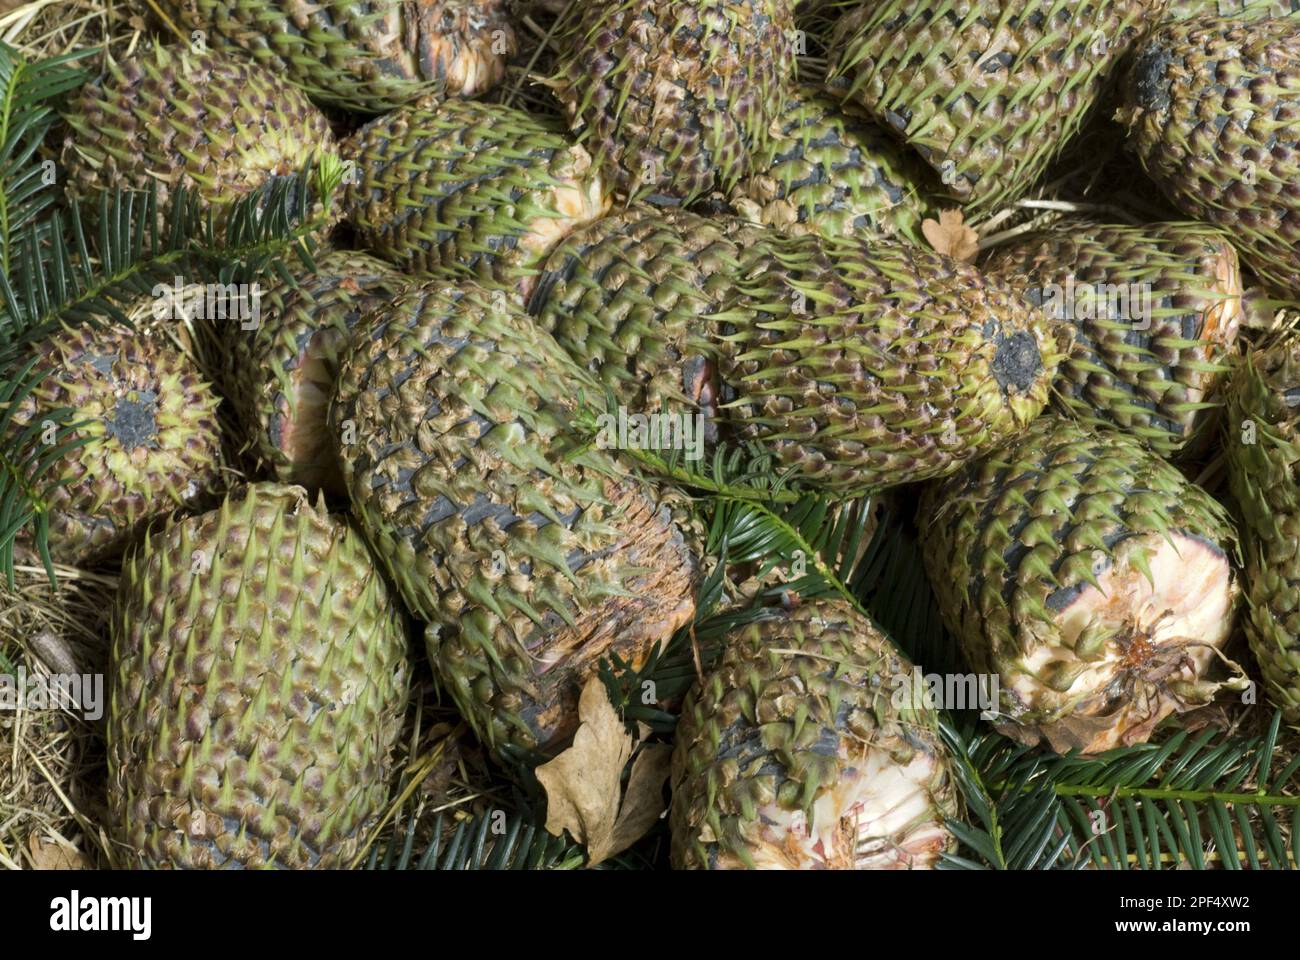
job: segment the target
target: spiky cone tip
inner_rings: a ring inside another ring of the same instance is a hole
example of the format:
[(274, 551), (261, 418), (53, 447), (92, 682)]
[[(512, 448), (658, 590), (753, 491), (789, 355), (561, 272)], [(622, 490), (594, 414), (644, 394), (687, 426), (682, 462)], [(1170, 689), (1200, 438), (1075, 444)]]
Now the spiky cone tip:
[(44, 505), (50, 522), (49, 549), (56, 562), (91, 564), (114, 558), (154, 520), (171, 510), (193, 506), (216, 485), (221, 463), (220, 437), (216, 413), (219, 399), (193, 359), (168, 342), (161, 333), (110, 325), (98, 329), (88, 326), (56, 333), (38, 346), (37, 371), (44, 370), (43, 380), (11, 411), (15, 426), (40, 424), (54, 442), (56, 422), (45, 417), (59, 409), (71, 409), (69, 442), (78, 443), (53, 463), (53, 484)]
[(697, 564), (671, 517), (671, 494), (646, 490), (604, 451), (581, 446), (571, 430), (578, 394), (596, 385), (518, 305), (475, 283), (432, 280), (415, 287), (375, 314), (344, 355), (331, 420), (336, 430), (350, 422), (356, 442), (340, 444), (345, 478), (356, 513), (413, 612), (429, 626), (425, 634), (430, 663), (478, 735), (494, 751), (548, 749), (576, 726), (577, 692), (605, 656), (639, 665), (693, 615)]
[(524, 299), (532, 291), (548, 253), (574, 229), (603, 217), (612, 204), (606, 182), (585, 149), (571, 142), (556, 126), (515, 108), (477, 101), (438, 101), (427, 96), (366, 124), (341, 145), (344, 158), (355, 163), (360, 175), (345, 190), (341, 209), (367, 249), (403, 269), (503, 286)]
[(944, 820), (958, 812), (955, 785), (933, 716), (908, 682), (913, 668), (874, 625), (843, 600), (819, 600), (734, 630), (726, 638), (721, 662), (692, 688), (684, 706), (673, 756), (672, 857), (678, 868), (737, 869), (911, 869), (932, 867), (956, 846)]
[(1048, 404), (1052, 379), (1069, 348), (1070, 330), (1051, 326), (1012, 286), (942, 254), (891, 241), (780, 235), (768, 230), (748, 251), (734, 297), (712, 319), (711, 339), (700, 350), (717, 356), (721, 420), (741, 438), (771, 450), (780, 469), (813, 488), (852, 496), (944, 475), (1021, 430)]
[(605, 0), (582, 5), (571, 29), (556, 41), (562, 52), (555, 76), (546, 81), (579, 136), (616, 192), (630, 203), (642, 201), (663, 205), (687, 205), (719, 188), (725, 195), (750, 166), (769, 138), (769, 127), (780, 115), (795, 78), (793, 0), (699, 0), (693, 4), (669, 0)]
[(1112, 425), (1138, 438), (1167, 459), (1196, 457), (1213, 440), (1211, 427), (1221, 406), (1217, 393), (1243, 318), (1241, 273), (1237, 256), (1225, 232), (1199, 223), (1102, 224), (1085, 221), (1065, 221), (995, 250), (982, 269), (1017, 286), (1053, 325), (1071, 329), (1075, 345), (1052, 383), (1057, 406), (1072, 416), (1099, 426)]
[[(1219, 653), (1232, 633), (1241, 590), (1231, 563), (1236, 539), (1222, 507), (1137, 440), (1110, 429), (1094, 429), (1056, 415), (1044, 415), (1021, 437), (925, 491), (918, 509), (926, 568), (944, 619), (975, 671), (999, 678), (1002, 730), (1030, 744), (1045, 740), (1054, 751), (1100, 752), (1115, 746), (1145, 741), (1164, 717), (1208, 703), (1220, 690), (1240, 687), (1242, 671)], [(1230, 669), (1226, 681), (1210, 680), (1210, 667), (1220, 661)]]
[[(277, 183), (287, 188), (292, 207), (306, 218), (323, 217), (326, 231), (340, 215), (336, 208), (326, 211), (317, 197), (296, 194), (297, 175), (307, 166), (337, 152), (327, 118), (302, 91), (242, 53), (193, 52), (184, 48), (152, 43), (122, 61), (111, 61), (104, 76), (85, 85), (63, 116), (69, 128), (60, 158), (68, 172), (65, 192), (92, 218), (96, 216), (98, 196), (111, 190), (157, 190), (159, 231), (166, 236), (165, 207), (182, 186), (196, 199), (201, 212), (212, 211), (217, 228), (223, 232), (231, 204), (255, 194), (267, 200)], [(160, 115), (185, 118), (173, 123), (156, 123)]]
[[(1221, 227), (1230, 234), (1243, 262), (1276, 297), (1293, 300), (1300, 292), (1300, 210), (1291, 188), (1300, 164), (1300, 101), (1295, 92), (1300, 79), (1300, 38), (1294, 16), (1254, 18), (1210, 15), (1163, 23), (1143, 41), (1122, 83), (1122, 102), (1116, 114), (1144, 171), (1172, 203), (1187, 215)], [(1256, 117), (1274, 118), (1261, 129)]]
[(882, 0), (851, 9), (835, 23), (829, 51), (829, 87), (838, 95), (862, 105), (884, 127), (912, 147), (933, 168), (946, 193), (972, 211), (985, 211), (1014, 201), (1033, 185), (1081, 128), (1108, 88), (1111, 78), (1141, 34), (1143, 18), (1149, 15), (1148, 0), (1018, 0), (1014, 3), (952, 3), (947, 0)]
[(286, 3), (232, 4), (219, 0), (161, 0), (161, 5), (189, 30), (200, 31), (218, 52), (247, 54), (271, 71), (286, 76), (320, 102), (364, 113), (384, 113), (422, 96), (475, 96), (486, 92), (504, 80), (509, 60), (518, 51), (518, 38), (503, 0), (389, 0), (357, 5), (343, 3), (311, 15)]

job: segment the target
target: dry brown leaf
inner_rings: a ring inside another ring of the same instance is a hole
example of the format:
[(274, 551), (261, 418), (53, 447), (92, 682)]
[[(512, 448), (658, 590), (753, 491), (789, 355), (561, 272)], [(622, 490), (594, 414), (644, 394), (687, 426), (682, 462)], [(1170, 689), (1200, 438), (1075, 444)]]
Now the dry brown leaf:
[(964, 224), (964, 217), (960, 209), (941, 210), (939, 222), (926, 218), (922, 224), (922, 230), (926, 239), (936, 251), (962, 261), (972, 261), (978, 252), (978, 234), (974, 229)]
[(626, 791), (605, 857), (611, 856), (628, 848), (648, 832), (664, 812), (663, 788), (670, 774), (672, 748), (668, 744), (655, 743), (644, 745), (635, 755)]
[(42, 839), (34, 833), (29, 836), (29, 852), (34, 868), (38, 870), (70, 870), (86, 868), (86, 861), (80, 851), (70, 849), (59, 843)]
[(571, 747), (537, 769), (536, 776), (546, 791), (548, 802), (547, 831), (558, 836), (567, 828), (578, 842), (585, 844), (590, 852), (607, 842), (617, 818), (621, 772), (631, 754), (633, 744), (597, 676), (588, 681), (581, 694), (579, 704), (580, 725)]
[(557, 837), (565, 830), (587, 847), (589, 867), (628, 848), (652, 827), (663, 811), (662, 787), (668, 776), (671, 749), (665, 744), (644, 745), (634, 761), (626, 793), (620, 804), (622, 772), (632, 754), (634, 742), (608, 698), (600, 677), (592, 677), (583, 688), (579, 703), (580, 725), (571, 747), (536, 770), (536, 775), (546, 792), (548, 805), (546, 830)]

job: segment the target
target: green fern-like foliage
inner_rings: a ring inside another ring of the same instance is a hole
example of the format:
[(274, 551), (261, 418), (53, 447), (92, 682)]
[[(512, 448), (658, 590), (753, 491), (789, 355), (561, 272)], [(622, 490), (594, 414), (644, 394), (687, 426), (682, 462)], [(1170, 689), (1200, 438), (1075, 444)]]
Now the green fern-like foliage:
[[(0, 275), (8, 279), (15, 265), (25, 257), (24, 243), (32, 238), (31, 228), (38, 226), (57, 199), (56, 191), (48, 189), (54, 172), (52, 164), (34, 163), (34, 157), (56, 119), (52, 104), (59, 98), (85, 81), (88, 75), (74, 64), (91, 54), (90, 50), (77, 51), (31, 64), (27, 63), (10, 47), (0, 43)], [(12, 298), (5, 297), (12, 311)]]
[(1278, 713), (1264, 736), (1230, 736), (1210, 727), (1195, 736), (1181, 729), (1164, 741), (1114, 750), (1095, 756), (1056, 756), (1027, 750), (993, 733), (944, 731), (956, 758), (963, 792), (977, 825), (951, 823), (967, 854), (948, 858), (948, 867), (1016, 869), (1170, 869), (1174, 868), (1293, 869), (1300, 864), (1300, 794), (1296, 780), (1300, 755), (1283, 764), (1276, 759), (1281, 718)]
[[(660, 450), (636, 448), (620, 449), (620, 455), (639, 466), (644, 472), (688, 490), (717, 497), (766, 503), (795, 503), (807, 494), (788, 488), (792, 471), (779, 472), (774, 465), (773, 455), (757, 444), (730, 445), (720, 442), (709, 456), (693, 461), (682, 448)], [(596, 443), (599, 432), (599, 418), (605, 414), (617, 417), (619, 411), (617, 398), (611, 393), (593, 399), (584, 393), (579, 396), (579, 404), (572, 423), (574, 430), (590, 444)]]
[[(661, 705), (678, 703), (701, 669), (708, 669), (721, 653), (721, 643), (727, 632), (763, 616), (773, 604), (838, 594), (867, 613), (848, 586), (856, 560), (867, 544), (872, 501), (863, 499), (839, 503), (806, 494), (792, 503), (758, 502), (749, 498), (718, 494), (703, 502), (710, 525), (706, 553), (717, 560), (697, 591), (695, 620), (676, 634), (664, 648), (637, 671), (617, 659), (602, 665), (602, 674), (612, 701), (629, 721), (645, 722), (658, 733), (669, 733), (675, 726), (676, 716)], [(744, 606), (724, 605), (726, 576), (741, 571), (756, 581), (773, 581)]]
[(416, 849), (418, 818), (411, 817), (404, 830), (395, 830), (385, 847), (373, 847), (365, 868), (373, 870), (540, 870), (576, 869), (584, 864), (583, 850), (564, 837), (556, 837), (546, 832), (529, 812), (489, 811), (460, 821), (450, 830), (445, 812), (438, 812), (432, 822), (432, 840), (417, 854)]

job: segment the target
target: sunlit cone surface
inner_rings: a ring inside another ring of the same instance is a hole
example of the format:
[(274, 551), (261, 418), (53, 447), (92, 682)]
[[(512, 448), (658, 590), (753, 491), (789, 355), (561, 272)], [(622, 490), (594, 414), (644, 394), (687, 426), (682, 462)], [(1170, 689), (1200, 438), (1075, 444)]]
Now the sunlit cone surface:
[(548, 252), (572, 230), (603, 215), (609, 205), (601, 178), (586, 151), (572, 143), (556, 125), (517, 109), (489, 103), (454, 100), (438, 104), (426, 98), (368, 123), (343, 145), (344, 156), (356, 163), (355, 178), (344, 195), (344, 212), (370, 250), (396, 264), (425, 271), (467, 274), (514, 284), (526, 291)]
[(395, 604), (361, 536), (296, 487), (260, 483), (234, 492), (218, 510), (174, 524), (133, 551), (125, 565), (112, 620), (113, 666), (108, 742), (110, 810), (118, 838), (153, 868), (345, 867), (387, 800), (392, 751), (400, 731), (409, 675), (407, 639)]
[(65, 118), (71, 130), (62, 148), (70, 195), (92, 202), (98, 193), (116, 188), (143, 190), (156, 183), (160, 208), (182, 185), (205, 207), (234, 202), (282, 177), (294, 177), (310, 162), (335, 152), (334, 140), (326, 118), (304, 93), (277, 74), (234, 52), (194, 54), (177, 47), (147, 46), (125, 59), (108, 63), (105, 75), (72, 96)]
[(1162, 12), (1162, 19), (1178, 20), (1204, 16), (1229, 16), (1247, 18), (1262, 18), (1286, 16), (1300, 10), (1300, 0), (1169, 0)]
[(762, 151), (791, 89), (795, 64), (793, 0), (594, 0), (576, 6), (574, 25), (560, 41), (564, 51), (552, 86), (574, 127), (619, 192), (631, 198), (669, 204), (693, 200), (716, 188), (726, 191), (751, 167), (754, 151)]
[(203, 32), (204, 40), (222, 55), (227, 51), (246, 52), (271, 71), (298, 84), (320, 101), (366, 112), (381, 112), (425, 94), (474, 95), (494, 87), (505, 75), (505, 66), (518, 47), (512, 18), (508, 17), (504, 0), (334, 0), (314, 5), (292, 0), (163, 0), (161, 7), (181, 28)]
[(1110, 423), (1141, 439), (1163, 456), (1174, 456), (1205, 428), (1218, 404), (1215, 394), (1242, 319), (1240, 271), (1236, 254), (1223, 231), (1191, 223), (1156, 223), (1139, 226), (1063, 222), (1055, 228), (997, 249), (984, 269), (1025, 290), (1032, 302), (1042, 305), (1054, 322), (1071, 325), (1076, 333), (1074, 349), (1053, 385), (1066, 411), (1093, 423)]
[(296, 285), (274, 279), (261, 300), (262, 315), (256, 330), (239, 330), (231, 334), (234, 385), (231, 393), (258, 458), (281, 480), (336, 494), (344, 494), (337, 453), (337, 440), (328, 432), (327, 415), (337, 376), (339, 356), (351, 332), (367, 312), (391, 300), (406, 286), (407, 278), (385, 262), (361, 253), (340, 250), (318, 259), (316, 274), (296, 279)]
[(683, 211), (640, 205), (604, 218), (573, 233), (548, 258), (528, 306), (540, 326), (554, 335), (558, 343), (633, 413), (658, 412), (664, 404), (679, 410), (711, 405), (710, 366), (705, 355), (694, 351), (694, 339), (710, 334), (709, 318), (731, 298), (741, 267), (741, 248), (748, 229), (737, 221), (703, 217)]
[(621, 473), (611, 457), (595, 446), (578, 453), (570, 430), (579, 391), (595, 385), (502, 291), (432, 282), (412, 289), (359, 332), (343, 361), (332, 418), (355, 511), (411, 609), (430, 625), (426, 635), (430, 663), (482, 740), (496, 750), (546, 748), (576, 728), (578, 691), (605, 656), (639, 665), (693, 615), (696, 563), (671, 520), (670, 506)]
[(1231, 631), (1240, 590), (1232, 570), (1233, 533), (1221, 506), (1134, 438), (1108, 428), (1095, 430), (1056, 415), (1043, 415), (1017, 439), (926, 490), (918, 511), (926, 567), (944, 618), (975, 672), (998, 676), (1004, 732), (1031, 743), (1043, 738), (1058, 753), (1077, 748), (1089, 753), (1144, 740), (1165, 715), (1207, 702), (1219, 688), (1206, 674)]
[(956, 792), (933, 713), (916, 701), (908, 680), (913, 668), (868, 620), (843, 601), (821, 600), (732, 631), (726, 639), (722, 661), (689, 692), (677, 729), (673, 759), (672, 858), (678, 868), (735, 869), (910, 869), (934, 867), (943, 852), (956, 850), (943, 820), (956, 816)]
[(813, 85), (801, 85), (789, 102), (767, 147), (755, 154), (753, 174), (742, 179), (731, 193), (732, 204), (746, 217), (791, 232), (818, 232), (834, 235), (884, 235), (921, 243), (921, 221), (932, 213), (927, 195), (941, 185), (915, 153), (888, 134), (855, 103), (842, 104)]
[(681, 411), (709, 418), (709, 440), (760, 441), (777, 454), (777, 469), (819, 488), (850, 494), (939, 475), (1018, 430), (1041, 410), (1070, 331), (1056, 330), (1009, 286), (941, 255), (897, 243), (840, 241), (815, 235), (787, 236), (759, 225), (638, 206), (577, 231), (556, 249), (543, 271), (530, 305), (540, 324), (630, 412)]
[[(115, 326), (96, 329), (87, 326), (55, 334), (38, 346), (37, 368), (46, 372), (38, 387), (15, 407), (14, 426), (42, 424), (56, 411), (67, 408), (72, 442), (87, 441), (63, 454), (46, 476), (59, 482), (44, 494), (50, 517), (49, 549), (54, 560), (75, 564), (108, 558), (122, 549), (150, 520), (175, 509), (189, 506), (217, 483), (221, 449), (216, 413), (219, 399), (192, 359), (170, 343), (161, 332), (151, 334)], [(47, 421), (52, 440), (55, 420)]]
[(1145, 0), (884, 0), (843, 18), (829, 51), (833, 86), (913, 146), (936, 172), (948, 194), (975, 209), (986, 209), (1011, 201), (1027, 190), (1072, 138), (1101, 98), (1112, 75), (1138, 36), (1147, 11)]
[(1244, 517), (1245, 571), (1249, 609), (1246, 620), (1251, 649), (1262, 672), (1268, 698), (1284, 709), (1289, 723), (1300, 723), (1300, 488), (1296, 487), (1300, 454), (1300, 342), (1290, 336), (1284, 341), (1247, 356), (1233, 376), (1229, 392), (1227, 433), (1230, 487)]
[(779, 468), (821, 489), (853, 494), (942, 475), (973, 456), (1020, 432), (1048, 401), (1050, 385), (1068, 343), (1068, 331), (1057, 330), (1008, 285), (951, 258), (919, 248), (884, 241), (834, 242), (811, 235), (793, 238), (770, 236), (748, 248), (735, 307), (715, 316), (722, 419), (744, 439), (760, 441), (776, 453)]
[(1119, 114), (1141, 165), (1165, 194), (1185, 214), (1223, 227), (1231, 236), (1245, 266), (1257, 274), (1277, 297), (1300, 297), (1300, 200), (1294, 188), (1300, 177), (1300, 20), (1292, 18), (1245, 19), (1200, 18), (1162, 26), (1141, 48), (1124, 86), (1124, 104)]

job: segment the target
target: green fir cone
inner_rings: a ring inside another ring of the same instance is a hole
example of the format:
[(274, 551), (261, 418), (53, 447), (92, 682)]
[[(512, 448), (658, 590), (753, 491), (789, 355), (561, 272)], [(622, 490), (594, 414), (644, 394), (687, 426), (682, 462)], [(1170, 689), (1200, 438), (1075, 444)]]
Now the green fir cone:
[(751, 168), (754, 153), (763, 151), (792, 87), (795, 67), (794, 0), (591, 0), (578, 6), (574, 27), (559, 42), (563, 56), (550, 85), (583, 141), (621, 196), (663, 204), (688, 203), (716, 189), (726, 192)]
[(998, 678), (1003, 732), (1032, 745), (1042, 739), (1058, 753), (1076, 749), (1091, 753), (1146, 740), (1164, 716), (1207, 703), (1223, 685), (1206, 677), (1232, 631), (1240, 590), (1233, 572), (1234, 535), (1222, 506), (1136, 439), (1109, 428), (1094, 429), (1057, 415), (1044, 415), (1017, 438), (924, 492), (918, 511), (925, 565), (945, 622), (976, 672)]
[(172, 524), (133, 551), (124, 567), (112, 620), (113, 668), (108, 730), (109, 805), (117, 838), (152, 868), (334, 868), (347, 866), (387, 802), (393, 750), (400, 734), (409, 681), (408, 643), (397, 608), (360, 534), (309, 501), (302, 488), (261, 483), (234, 491), (218, 510)]
[(262, 297), (260, 321), (253, 330), (240, 330), (233, 338), (229, 391), (255, 456), (280, 480), (337, 495), (345, 494), (337, 453), (337, 444), (327, 425), (328, 410), (338, 372), (339, 357), (352, 331), (366, 313), (389, 302), (405, 288), (408, 279), (388, 264), (362, 253), (337, 250), (317, 259), (317, 273), (273, 282)]
[(48, 427), (52, 441), (56, 421), (47, 418), (57, 410), (70, 410), (64, 422), (73, 428), (68, 440), (79, 445), (65, 452), (46, 475), (54, 481), (44, 499), (50, 525), (49, 550), (54, 561), (85, 565), (114, 557), (152, 521), (174, 509), (191, 507), (218, 484), (221, 460), (221, 443), (216, 414), (219, 398), (194, 361), (160, 335), (113, 325), (98, 328), (88, 326), (57, 332), (36, 346), (36, 375), (44, 374), (38, 386), (7, 411), (0, 404), (0, 422), (10, 419), (14, 428)]
[(413, 612), (429, 624), (425, 644), (439, 679), (481, 739), (501, 756), (517, 756), (516, 750), (550, 750), (577, 728), (578, 693), (604, 657), (616, 657), (637, 668), (693, 615), (696, 563), (672, 520), (670, 498), (653, 497), (599, 448), (580, 449), (570, 432), (579, 393), (596, 385), (502, 290), (429, 281), (375, 313), (345, 355), (331, 415), (355, 512)]
[(955, 786), (937, 730), (936, 716), (916, 695), (911, 666), (871, 622), (842, 600), (816, 601), (733, 630), (726, 639), (722, 661), (688, 693), (677, 729), (672, 768), (673, 797), (670, 817), (674, 867), (702, 869), (912, 869), (932, 867), (956, 845), (944, 822), (958, 814)]
[(1251, 649), (1264, 677), (1267, 696), (1284, 710), (1287, 723), (1300, 723), (1300, 489), (1297, 472), (1300, 456), (1300, 343), (1290, 334), (1285, 340), (1247, 355), (1232, 377), (1228, 392), (1228, 445), (1230, 486), (1244, 519), (1245, 565), (1249, 611), (1246, 627)]
[(73, 99), (64, 117), (71, 131), (64, 141), (62, 160), (68, 172), (67, 193), (85, 204), (100, 193), (117, 188), (143, 190), (156, 184), (160, 210), (183, 185), (205, 210), (229, 204), (273, 184), (278, 178), (295, 178), (306, 165), (336, 151), (326, 116), (302, 92), (271, 71), (240, 55), (190, 52), (158, 45), (147, 46), (125, 60), (109, 62), (104, 76), (88, 84)]
[(714, 316), (713, 344), (720, 385), (720, 420), (744, 440), (757, 441), (775, 452), (778, 469), (820, 489), (847, 496), (944, 475), (965, 461), (1019, 433), (1046, 406), (1052, 381), (1069, 345), (1069, 331), (1054, 327), (1006, 283), (984, 276), (973, 267), (928, 250), (885, 241), (833, 241), (813, 235), (786, 237), (771, 234), (748, 248), (731, 308)]
[(845, 17), (837, 27), (829, 57), (831, 85), (912, 146), (935, 171), (947, 193), (973, 210), (984, 210), (1010, 202), (1028, 190), (1083, 125), (1105, 91), (1113, 73), (1132, 46), (1147, 15), (1147, 0), (881, 0)]
[(473, 96), (492, 88), (504, 78), (506, 65), (519, 46), (504, 0), (331, 0), (326, 4), (308, 5), (286, 0), (229, 3), (224, 0), (162, 0), (162, 8), (185, 31), (201, 31), (204, 40), (223, 56), (229, 51), (247, 53), (264, 67), (294, 82), (319, 101), (364, 112), (383, 112), (423, 95)]
[(572, 144), (555, 125), (514, 108), (483, 102), (452, 100), (440, 104), (426, 98), (370, 122), (343, 144), (344, 157), (356, 165), (344, 197), (344, 213), (370, 251), (406, 269), (471, 276), (508, 283), (526, 294), (548, 252), (572, 230), (605, 214), (609, 204), (602, 179), (585, 150)]
[(634, 413), (651, 413), (664, 407), (689, 412), (712, 406), (711, 368), (706, 355), (695, 350), (696, 339), (709, 333), (711, 317), (732, 297), (741, 266), (741, 244), (755, 231), (736, 221), (703, 217), (684, 211), (638, 205), (577, 230), (554, 250), (544, 267), (528, 307), (538, 323), (622, 405)]
[(1300, 22), (1293, 18), (1242, 19), (1200, 18), (1164, 25), (1143, 44), (1124, 85), (1124, 103), (1118, 115), (1143, 168), (1173, 204), (1190, 217), (1218, 225), (1230, 234), (1245, 265), (1276, 295), (1285, 299), (1300, 296), (1300, 201), (1292, 187), (1300, 178)]
[(1041, 306), (1053, 322), (1073, 326), (1076, 346), (1053, 383), (1062, 408), (1084, 421), (1113, 424), (1167, 458), (1181, 452), (1205, 427), (1218, 404), (1214, 398), (1242, 319), (1242, 288), (1237, 256), (1223, 231), (1195, 223), (1155, 223), (1138, 226), (1066, 222), (996, 250), (984, 269), (1027, 291), (1031, 302)]
[(835, 236), (880, 235), (922, 244), (921, 221), (934, 213), (927, 195), (938, 190), (932, 173), (913, 152), (885, 132), (859, 107), (852, 103), (841, 104), (818, 87), (803, 84), (792, 97), (766, 148), (755, 156), (752, 174), (742, 179), (731, 193), (731, 202), (744, 217), (790, 232), (818, 232)]

